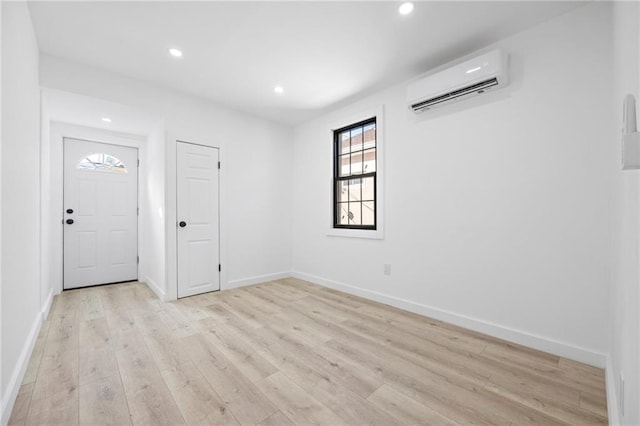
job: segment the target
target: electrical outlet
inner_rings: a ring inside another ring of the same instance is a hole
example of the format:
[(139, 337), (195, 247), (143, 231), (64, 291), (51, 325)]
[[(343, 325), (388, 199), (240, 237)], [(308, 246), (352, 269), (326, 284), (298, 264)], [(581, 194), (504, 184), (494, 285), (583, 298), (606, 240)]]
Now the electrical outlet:
[(389, 264), (384, 264), (384, 275), (390, 276), (391, 274), (391, 265)]
[(619, 386), (620, 386), (619, 398), (620, 412), (622, 417), (624, 417), (625, 413), (625, 386), (623, 373), (621, 371), (620, 376), (620, 382)]

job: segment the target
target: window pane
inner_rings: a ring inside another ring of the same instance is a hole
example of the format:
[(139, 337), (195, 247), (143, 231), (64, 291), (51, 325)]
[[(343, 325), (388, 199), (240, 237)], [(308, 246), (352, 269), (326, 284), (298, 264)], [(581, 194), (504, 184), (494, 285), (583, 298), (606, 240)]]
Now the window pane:
[(337, 223), (341, 225), (348, 225), (349, 223), (348, 203), (338, 203), (338, 212)]
[(362, 131), (362, 127), (360, 127), (351, 130), (351, 152), (359, 151), (363, 149), (362, 145), (363, 137)]
[(351, 132), (347, 131), (342, 133), (339, 136), (339, 144), (340, 150), (339, 154), (343, 154), (351, 152), (350, 151), (350, 133)]
[(363, 154), (361, 150), (360, 152), (352, 153), (351, 156), (351, 174), (354, 175), (358, 174), (362, 174), (363, 162), (362, 164)]
[(365, 149), (373, 147), (375, 147), (376, 135), (376, 125), (374, 124), (370, 124), (365, 126), (364, 127), (364, 147)]
[(340, 167), (339, 176), (348, 176), (350, 173), (350, 158), (349, 154), (340, 157)]
[(352, 225), (361, 225), (361, 203), (359, 202), (350, 202), (349, 205), (349, 224)]
[(348, 201), (360, 201), (361, 199), (361, 179), (351, 179), (350, 178), (348, 187), (349, 189), (349, 194)]
[(111, 155), (104, 153), (94, 153), (83, 158), (76, 164), (76, 169), (92, 171), (101, 171), (126, 174), (127, 170), (124, 164), (117, 158)]
[[(377, 149), (376, 145), (377, 127), (374, 118), (366, 124), (354, 124), (334, 133), (335, 155), (334, 173), (335, 207), (335, 226), (355, 229), (365, 227), (376, 227), (375, 201), (376, 195), (375, 187), (377, 167)], [(366, 174), (371, 174), (372, 176), (362, 177)]]
[(376, 150), (375, 148), (373, 149), (369, 149), (365, 151), (364, 152), (364, 167), (363, 171), (364, 173), (368, 173), (376, 171)]
[(374, 226), (374, 220), (375, 216), (374, 207), (374, 203), (372, 202), (363, 202), (362, 205), (362, 225)]
[(365, 201), (373, 201), (375, 198), (374, 177), (366, 177), (368, 178), (363, 178), (362, 189), (362, 200)]
[(338, 181), (337, 183), (336, 194), (337, 198), (336, 196), (338, 202), (347, 202), (348, 200), (349, 188), (348, 182), (350, 181)]

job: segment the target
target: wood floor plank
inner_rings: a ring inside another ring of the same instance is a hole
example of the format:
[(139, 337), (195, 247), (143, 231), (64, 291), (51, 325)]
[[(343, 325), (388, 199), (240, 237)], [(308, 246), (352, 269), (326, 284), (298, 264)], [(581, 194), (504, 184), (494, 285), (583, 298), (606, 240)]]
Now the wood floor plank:
[(310, 396), (282, 373), (279, 372), (258, 383), (262, 390), (287, 417), (297, 424), (326, 425), (346, 425), (346, 423), (329, 409)]
[(82, 297), (84, 290), (72, 290), (70, 291), (66, 291), (56, 296), (56, 301), (52, 308), (52, 315), (54, 316), (71, 312), (77, 312), (78, 307)]
[(133, 424), (177, 425), (184, 424), (184, 420), (160, 373), (146, 347), (142, 336), (134, 333), (127, 337), (134, 339), (115, 352)]
[(584, 393), (589, 393), (597, 399), (606, 396), (605, 378), (603, 369), (598, 368), (561, 357), (558, 363), (559, 375), (563, 380), (575, 384)]
[(79, 424), (79, 392), (77, 387), (71, 386), (62, 391), (58, 390), (53, 390), (49, 392), (45, 398), (41, 394), (38, 399), (34, 399), (35, 393), (32, 397), (26, 422), (27, 425), (50, 425), (71, 426)]
[[(227, 297), (222, 303), (227, 309), (237, 316), (244, 322), (251, 327), (258, 328), (262, 327), (263, 323), (259, 315), (256, 315), (256, 313), (246, 306), (241, 299), (241, 294), (238, 292), (234, 292), (232, 296)], [(231, 290), (230, 293), (235, 290)]]
[(211, 343), (209, 339), (199, 334), (182, 338), (193, 361), (201, 374), (224, 401), (232, 412), (235, 418), (242, 424), (257, 424), (274, 413), (278, 410), (261, 391)]
[(486, 388), (498, 395), (534, 409), (543, 409), (545, 414), (558, 420), (570, 424), (598, 425), (607, 423), (606, 417), (583, 409), (578, 406), (562, 402), (539, 394), (534, 396), (525, 389), (520, 390), (514, 387), (506, 389), (502, 386), (498, 386), (490, 381), (486, 386)]
[[(52, 318), (48, 336), (44, 347), (37, 378), (34, 387), (26, 424), (60, 424), (73, 425), (78, 424), (78, 377), (79, 373), (78, 356), (79, 332), (76, 297), (68, 304), (70, 311), (59, 311)], [(56, 306), (64, 306), (63, 302)]]
[(197, 333), (188, 317), (179, 309), (174, 305), (170, 304), (166, 304), (162, 310), (158, 312), (162, 322), (159, 326), (163, 323), (166, 326), (162, 328), (168, 327), (178, 337), (183, 337), (193, 335)]
[(390, 385), (384, 384), (373, 393), (367, 399), (398, 419), (403, 423), (408, 425), (419, 424), (432, 424), (452, 426), (459, 424), (437, 412), (397, 391)]
[(169, 336), (164, 338), (158, 335), (144, 335), (144, 340), (147, 345), (158, 368), (161, 372), (167, 370), (178, 368), (181, 364), (189, 363), (190, 359), (183, 346), (180, 337)]
[(79, 401), (79, 423), (83, 425), (129, 425), (131, 422), (128, 407), (120, 377), (117, 373), (107, 377), (99, 378), (90, 382), (80, 384)]
[(79, 310), (80, 321), (84, 321), (91, 320), (104, 317), (104, 309), (101, 300), (99, 291), (90, 291), (84, 293), (82, 298), (80, 300), (78, 308)]
[[(217, 304), (206, 307), (212, 312), (215, 323), (223, 324), (227, 326), (244, 339), (246, 342), (259, 349), (266, 348), (278, 340), (271, 334), (261, 334), (261, 330), (265, 327), (256, 328), (247, 324), (239, 317), (229, 310), (224, 306), (220, 304)], [(208, 322), (200, 321), (207, 326), (206, 330), (208, 331)]]
[(36, 340), (33, 351), (26, 370), (24, 379), (23, 380), (23, 384), (36, 382), (36, 380), (42, 357), (48, 332), (48, 328), (47, 330), (41, 330)]
[(190, 298), (180, 299), (174, 302), (169, 302), (179, 311), (190, 321), (195, 321), (203, 319), (209, 317), (210, 313), (202, 306), (196, 303), (197, 297)]
[(79, 384), (81, 385), (109, 377), (114, 375), (118, 375), (119, 371), (114, 350), (110, 347), (106, 347), (98, 350), (88, 351), (79, 358)]
[(461, 423), (473, 423), (489, 425), (500, 424), (509, 424), (513, 421), (523, 424), (534, 424), (538, 422), (554, 424), (553, 418), (547, 416), (484, 390), (472, 382), (460, 378), (445, 377), (398, 359), (393, 363), (387, 363), (390, 353), (385, 353), (385, 349), (381, 346), (378, 352), (364, 351), (356, 348), (348, 342), (342, 342), (336, 340), (327, 343), (337, 350), (357, 359), (374, 373), (380, 374), (385, 382), (391, 384), (406, 395), (432, 408), (444, 416)]
[(345, 363), (335, 352), (315, 346), (307, 346), (304, 341), (299, 340), (294, 336), (285, 334), (280, 336), (279, 343), (271, 348), (280, 348), (279, 357), (283, 362), (280, 368), (291, 373), (291, 369), (295, 369), (295, 375), (289, 374), (299, 386), (308, 389), (323, 381), (332, 381), (337, 382), (337, 387), (342, 387), (364, 398), (370, 394), (383, 383), (360, 369), (355, 369), (344, 368), (353, 365)]
[(14, 404), (8, 424), (10, 426), (22, 426), (26, 422), (33, 391), (34, 383), (30, 382), (21, 386)]
[(102, 317), (100, 318), (93, 319), (86, 321), (80, 321), (79, 326), (79, 349), (81, 355), (92, 351), (101, 350), (107, 348), (111, 348), (111, 335), (106, 318)]
[(227, 327), (209, 319), (199, 321), (204, 333), (229, 360), (252, 381), (257, 381), (269, 376), (277, 371), (277, 368), (262, 356), (254, 347), (249, 344), (236, 333)]
[(295, 426), (295, 424), (286, 416), (282, 413), (283, 412), (279, 410), (258, 424), (257, 426)]
[(105, 316), (111, 335), (122, 333), (135, 329), (135, 323), (128, 310), (119, 310), (105, 310)]
[[(347, 320), (344, 325), (360, 332), (363, 336), (376, 338), (385, 345), (384, 351), (389, 346), (392, 351), (389, 356), (398, 356), (436, 373), (444, 375), (450, 378), (464, 378), (471, 381), (476, 385), (482, 386), (491, 378), (494, 384), (498, 383), (502, 387), (522, 393), (525, 387), (532, 394), (543, 394), (546, 398), (560, 401), (569, 405), (578, 406), (579, 400), (579, 392), (563, 384), (529, 372), (519, 367), (515, 368), (505, 369), (504, 363), (496, 362), (492, 359), (484, 359), (482, 356), (467, 352), (461, 348), (454, 349), (433, 343), (427, 340), (411, 339), (409, 335), (403, 333), (399, 330), (392, 329), (384, 331), (377, 330), (368, 324), (357, 324)], [(362, 343), (370, 348), (375, 349), (367, 342)]]
[(579, 405), (581, 408), (591, 412), (605, 418), (607, 417), (608, 413), (607, 414), (606, 398), (601, 398), (595, 397), (587, 393), (583, 393), (580, 397)]
[(279, 298), (288, 302), (305, 297), (309, 294), (296, 286), (289, 285), (279, 280), (277, 280), (268, 282), (259, 284), (253, 287), (255, 288), (268, 289), (274, 289), (279, 296)]
[(430, 318), (291, 278), (236, 289), (194, 296), (165, 304), (144, 284), (135, 282), (68, 291), (54, 298), (50, 314), (42, 326), (9, 424), (198, 424), (290, 425), (295, 424), (428, 424), (527, 425), (606, 424), (607, 416), (605, 383), (603, 370), (471, 331)]
[(219, 302), (219, 301), (216, 295), (220, 292), (209, 292), (211, 293), (206, 293), (181, 299), (179, 300), (190, 300), (195, 306), (205, 307)]
[(238, 293), (240, 293), (242, 298), (241, 300), (248, 306), (250, 306), (258, 312), (263, 316), (265, 315), (267, 316), (279, 313), (281, 311), (281, 307), (279, 305), (275, 304), (270, 301), (263, 298), (256, 294), (254, 289), (252, 287), (248, 288), (244, 288), (238, 289)]
[(202, 376), (192, 362), (178, 365), (171, 369), (162, 371), (163, 377), (187, 423), (191, 425), (235, 425), (239, 424), (224, 402)]
[(402, 424), (400, 420), (378, 406), (353, 392), (346, 387), (342, 386), (340, 381), (333, 377), (328, 377), (320, 381), (306, 391), (312, 396), (312, 397), (327, 407), (347, 424), (353, 425), (358, 424), (389, 426)]
[[(76, 309), (71, 309), (66, 311), (53, 314), (51, 319), (47, 340), (47, 345), (54, 344), (61, 344), (68, 348), (75, 346), (77, 349), (79, 333), (79, 328), (78, 313)], [(62, 302), (56, 305), (61, 306)]]

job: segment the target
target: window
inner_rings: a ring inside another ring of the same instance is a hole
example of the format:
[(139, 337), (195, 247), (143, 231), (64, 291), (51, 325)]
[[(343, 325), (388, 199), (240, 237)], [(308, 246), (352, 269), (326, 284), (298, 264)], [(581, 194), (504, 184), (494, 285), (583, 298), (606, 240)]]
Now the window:
[(355, 229), (376, 230), (377, 223), (376, 204), (377, 152), (377, 138), (376, 117), (369, 119), (344, 127), (334, 131), (334, 137), (333, 218), (333, 227), (340, 229)]
[(101, 171), (126, 174), (127, 170), (124, 164), (117, 158), (111, 155), (104, 153), (95, 153), (81, 159), (75, 169), (94, 171)]

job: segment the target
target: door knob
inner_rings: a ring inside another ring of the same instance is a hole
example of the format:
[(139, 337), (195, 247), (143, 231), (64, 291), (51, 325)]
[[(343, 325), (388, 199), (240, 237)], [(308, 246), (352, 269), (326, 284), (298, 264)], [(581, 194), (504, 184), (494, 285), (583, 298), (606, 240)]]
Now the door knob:
[(67, 209), (66, 212), (68, 214), (72, 214), (74, 212), (73, 209)]
[(187, 226), (187, 223), (184, 221), (180, 221), (179, 224), (179, 226), (183, 228)]
[(66, 222), (66, 224), (70, 225), (74, 223), (74, 220), (72, 219), (67, 219)]

